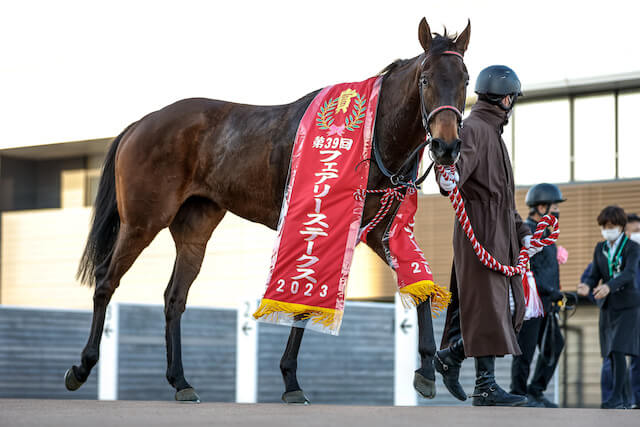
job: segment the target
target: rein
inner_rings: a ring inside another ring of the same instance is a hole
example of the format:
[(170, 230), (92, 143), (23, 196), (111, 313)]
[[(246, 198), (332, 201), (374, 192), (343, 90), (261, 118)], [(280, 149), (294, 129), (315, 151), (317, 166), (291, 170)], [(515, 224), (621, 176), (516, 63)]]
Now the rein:
[[(461, 112), (457, 107), (450, 105), (441, 105), (428, 112), (424, 102), (423, 87), (428, 83), (421, 77), (418, 82), (418, 88), (422, 121), (426, 134), (425, 140), (413, 150), (395, 173), (390, 171), (384, 164), (375, 135), (372, 142), (373, 157), (380, 171), (388, 178), (393, 186), (382, 190), (363, 190), (353, 195), (357, 198), (364, 198), (368, 194), (383, 194), (380, 201), (380, 208), (374, 217), (361, 231), (362, 236), (366, 236), (387, 214), (395, 200), (404, 201), (404, 194), (400, 191), (405, 188), (407, 192), (416, 191), (427, 177), (434, 165), (433, 160), (421, 177), (417, 178), (420, 161), (419, 157), (425, 147), (431, 144), (432, 140), (429, 123), (439, 112), (446, 110), (452, 111), (456, 114), (459, 130), (462, 126), (464, 104)], [(464, 61), (463, 55), (454, 51), (444, 51), (439, 55), (453, 55)], [(427, 54), (421, 63), (422, 67), (431, 56)], [(402, 172), (413, 163), (413, 164), (406, 174)]]
[[(456, 214), (457, 219), (472, 245), (473, 249), (477, 256), (484, 266), (492, 270), (499, 272), (508, 277), (516, 275), (523, 275), (528, 270), (527, 265), (529, 258), (527, 251), (524, 247), (521, 248), (517, 266), (506, 266), (498, 262), (477, 240), (464, 206), (464, 202), (456, 184), (453, 189), (448, 195)], [(531, 239), (531, 246), (538, 248), (546, 246), (555, 243), (559, 235), (559, 229), (558, 220), (553, 216), (549, 215), (545, 215), (538, 223), (536, 230)], [(446, 167), (439, 165), (437, 167), (439, 173), (447, 179), (455, 183), (453, 176), (456, 168), (453, 166)], [(542, 238), (545, 229), (550, 226), (554, 229), (547, 238)]]

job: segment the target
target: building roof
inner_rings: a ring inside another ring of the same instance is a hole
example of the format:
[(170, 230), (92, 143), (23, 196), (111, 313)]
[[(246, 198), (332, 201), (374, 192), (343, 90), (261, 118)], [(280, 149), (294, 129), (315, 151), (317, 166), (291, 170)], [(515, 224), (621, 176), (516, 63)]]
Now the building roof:
[(640, 89), (640, 71), (602, 76), (578, 79), (567, 79), (560, 81), (529, 85), (524, 85), (523, 90), (524, 96), (517, 101), (519, 102), (529, 102), (546, 98), (558, 97), (574, 95), (585, 95), (595, 93), (613, 91), (619, 91), (635, 89)]

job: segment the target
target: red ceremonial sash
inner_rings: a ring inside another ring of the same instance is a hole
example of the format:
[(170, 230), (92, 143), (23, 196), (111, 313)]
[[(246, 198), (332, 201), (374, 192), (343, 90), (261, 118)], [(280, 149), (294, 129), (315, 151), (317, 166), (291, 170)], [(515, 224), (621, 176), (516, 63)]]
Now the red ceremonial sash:
[[(338, 335), (343, 313), (347, 281), (355, 247), (360, 239), (360, 227), (365, 197), (356, 197), (366, 191), (375, 118), (382, 77), (374, 77), (359, 83), (344, 83), (324, 88), (309, 105), (298, 127), (290, 165), (289, 178), (283, 201), (267, 287), (260, 305), (254, 316), (257, 320), (316, 329), (326, 333)], [(430, 269), (413, 236), (413, 224), (418, 195), (414, 191), (401, 205), (388, 233), (392, 267), (397, 274), (401, 294), (406, 294), (414, 304), (427, 299), (442, 301), (449, 293), (434, 284)]]
[(396, 273), (397, 282), (399, 293), (405, 306), (416, 305), (428, 298), (431, 298), (431, 310), (435, 313), (440, 313), (445, 310), (451, 300), (451, 293), (446, 289), (441, 287), (434, 283), (432, 271), (421, 249), (415, 240), (414, 229), (418, 198), (416, 189), (409, 188), (395, 215), (390, 227), (383, 238), (389, 264)]

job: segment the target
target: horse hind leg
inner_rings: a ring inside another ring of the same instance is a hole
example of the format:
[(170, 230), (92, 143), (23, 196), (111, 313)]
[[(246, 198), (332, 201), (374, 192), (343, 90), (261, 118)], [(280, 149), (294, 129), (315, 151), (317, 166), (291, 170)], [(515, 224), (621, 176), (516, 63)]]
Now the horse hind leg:
[(104, 325), (106, 310), (112, 296), (119, 284), (121, 278), (129, 269), (145, 247), (148, 246), (162, 227), (132, 227), (126, 224), (121, 224), (113, 251), (102, 264), (98, 266), (95, 273), (96, 279), (96, 285), (93, 298), (94, 303), (92, 324), (88, 341), (82, 352), (80, 366), (74, 366), (65, 373), (65, 385), (68, 390), (76, 390), (86, 381), (92, 369), (97, 363), (99, 359), (99, 349)]
[(172, 275), (165, 292), (165, 316), (166, 326), (165, 333), (167, 353), (167, 369), (166, 376), (168, 381), (176, 390), (175, 398), (177, 401), (200, 402), (199, 396), (187, 381), (184, 375), (181, 350), (181, 317), (185, 309), (189, 289), (199, 272), (204, 256), (207, 243), (212, 233), (223, 217), (226, 211), (207, 199), (192, 198), (183, 204), (169, 227), (176, 246), (176, 258)]

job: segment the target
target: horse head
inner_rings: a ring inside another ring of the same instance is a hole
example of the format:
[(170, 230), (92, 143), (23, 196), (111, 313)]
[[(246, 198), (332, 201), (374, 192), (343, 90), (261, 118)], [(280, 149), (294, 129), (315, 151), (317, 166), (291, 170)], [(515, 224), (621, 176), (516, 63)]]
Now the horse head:
[(470, 21), (462, 33), (458, 37), (448, 38), (445, 28), (444, 37), (436, 33), (434, 38), (424, 17), (419, 24), (419, 39), (424, 51), (418, 71), (418, 82), (422, 122), (427, 134), (427, 138), (430, 142), (430, 155), (437, 164), (448, 165), (454, 164), (459, 157), (461, 141), (458, 134), (462, 124), (462, 114), (466, 100), (466, 93), (469, 77), (464, 61), (464, 54), (468, 46), (470, 34)]

